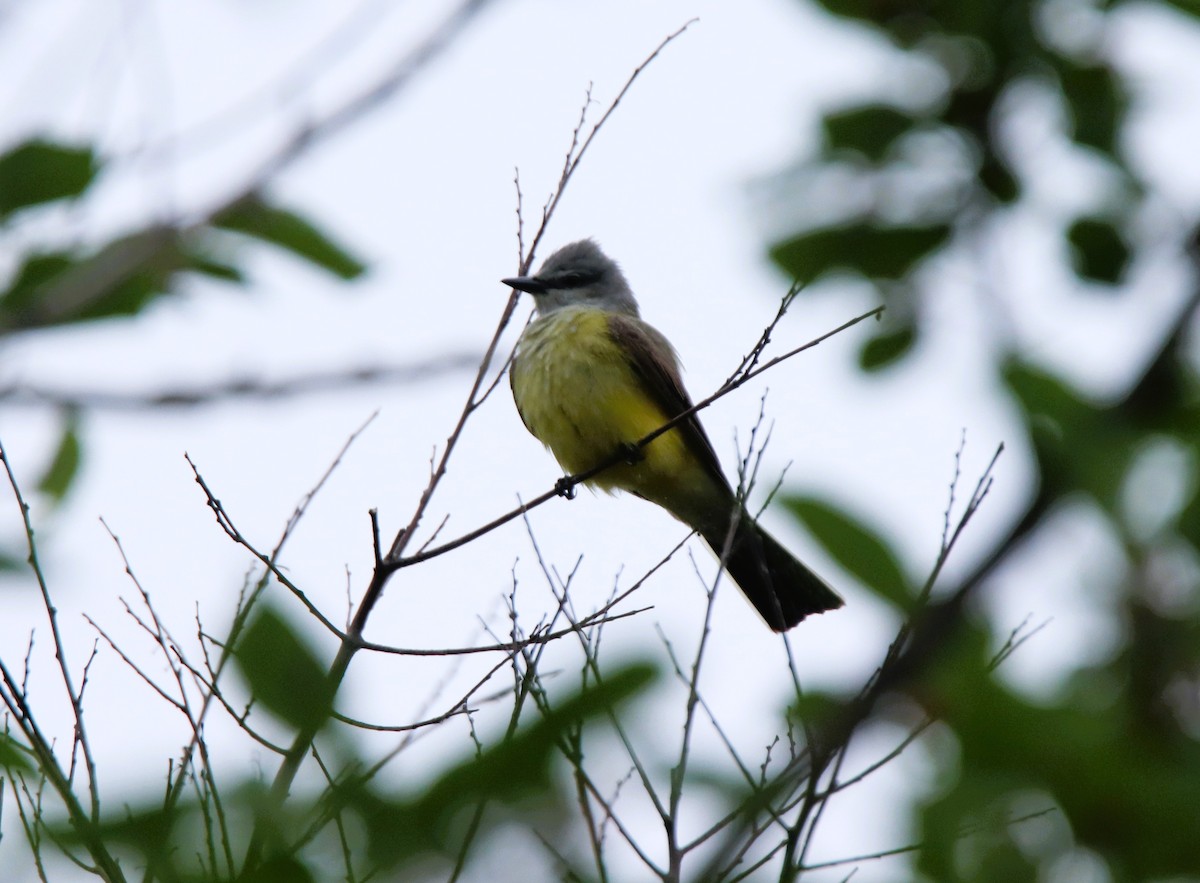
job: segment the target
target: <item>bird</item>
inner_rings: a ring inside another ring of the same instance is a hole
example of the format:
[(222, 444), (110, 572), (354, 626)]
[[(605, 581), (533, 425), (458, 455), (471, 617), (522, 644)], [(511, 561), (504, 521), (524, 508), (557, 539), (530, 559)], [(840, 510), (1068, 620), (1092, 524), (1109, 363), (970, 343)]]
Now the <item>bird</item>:
[(628, 492), (656, 504), (695, 531), (717, 556), (728, 573), (772, 631), (785, 632), (809, 615), (840, 608), (844, 599), (756, 523), (727, 480), (711, 443), (695, 412), (639, 449), (637, 442), (693, 407), (682, 381), (679, 357), (666, 337), (641, 318), (637, 301), (620, 267), (590, 238), (562, 246), (547, 259), (536, 274), (502, 279), (503, 284), (533, 296), (536, 316), (520, 335), (510, 366), (510, 383), (517, 410), (528, 431), (548, 448), (568, 475), (582, 473), (608, 461), (611, 465), (584, 482), (595, 490)]

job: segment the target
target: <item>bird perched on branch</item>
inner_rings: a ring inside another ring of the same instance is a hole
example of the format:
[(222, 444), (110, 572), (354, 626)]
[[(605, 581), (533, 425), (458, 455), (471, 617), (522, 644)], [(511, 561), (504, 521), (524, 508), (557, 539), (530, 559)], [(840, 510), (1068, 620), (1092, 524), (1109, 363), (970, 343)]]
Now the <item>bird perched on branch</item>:
[(693, 406), (682, 384), (677, 354), (664, 335), (640, 319), (636, 299), (618, 266), (590, 239), (565, 246), (547, 259), (536, 275), (503, 279), (504, 284), (533, 295), (538, 316), (521, 335), (509, 376), (517, 408), (528, 430), (548, 447), (566, 472), (575, 475), (610, 461), (612, 465), (587, 480), (587, 484), (608, 491), (625, 490), (660, 506), (696, 531), (721, 560), (727, 571), (772, 630), (785, 631), (809, 615), (841, 607), (844, 601), (822, 580), (755, 523), (723, 475), (716, 454), (695, 413), (639, 449), (636, 443)]

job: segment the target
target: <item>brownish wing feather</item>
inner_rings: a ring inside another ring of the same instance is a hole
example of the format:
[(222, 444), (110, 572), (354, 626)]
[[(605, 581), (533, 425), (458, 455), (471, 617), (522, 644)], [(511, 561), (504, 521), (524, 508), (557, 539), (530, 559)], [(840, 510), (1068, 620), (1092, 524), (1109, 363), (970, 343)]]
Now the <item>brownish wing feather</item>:
[[(773, 631), (786, 631), (808, 615), (842, 606), (842, 599), (816, 575), (761, 529), (746, 512), (733, 506), (733, 493), (730, 489), (730, 506), (720, 517), (715, 511), (713, 521), (693, 525), (718, 557), (726, 549), (732, 516), (740, 510), (740, 518), (722, 564)], [(609, 318), (609, 332), (664, 413), (675, 416), (689, 409), (692, 404), (682, 384), (677, 361), (669, 342), (656, 330), (632, 317), (615, 315)], [(677, 426), (688, 448), (720, 486), (729, 489), (714, 450), (696, 416), (692, 415)]]
[[(672, 418), (692, 407), (692, 402), (683, 386), (674, 349), (666, 338), (654, 328), (634, 317), (615, 314), (610, 316), (608, 325), (610, 337), (625, 355), (630, 365), (644, 382), (644, 386), (662, 410)], [(729, 489), (714, 448), (694, 413), (676, 426), (687, 446), (710, 474), (721, 485)]]
[(539, 437), (530, 425), (523, 412), (520, 405), (520, 401), (516, 393), (515, 380), (511, 364), (509, 367), (509, 383), (516, 409), (521, 420), (530, 434), (539, 439)]

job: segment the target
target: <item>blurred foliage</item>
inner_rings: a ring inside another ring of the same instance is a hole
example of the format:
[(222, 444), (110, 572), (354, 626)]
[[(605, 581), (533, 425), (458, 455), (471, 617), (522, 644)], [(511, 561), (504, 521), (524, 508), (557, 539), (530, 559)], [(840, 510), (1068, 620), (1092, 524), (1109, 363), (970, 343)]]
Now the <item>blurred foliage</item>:
[[(820, 6), (939, 73), (941, 87), (901, 107), (880, 96), (898, 94), (893, 79), (877, 82), (877, 94), (826, 113), (819, 152), (787, 174), (803, 181), (838, 180), (843, 193), (868, 194), (851, 213), (827, 200), (801, 201), (796, 231), (771, 247), (771, 256), (790, 276), (809, 281), (851, 272), (875, 284), (889, 308), (890, 325), (862, 347), (860, 368), (876, 372), (920, 356), (919, 340), (933, 333), (923, 303), (939, 295), (935, 270), (947, 258), (974, 262), (1005, 309), (1020, 315), (1034, 295), (997, 275), (1004, 247), (994, 234), (1003, 219), (1027, 210), (1046, 218), (1046, 193), (1032, 206), (1012, 123), (1022, 113), (1036, 112), (1031, 96), (1054, 96), (1061, 112), (1058, 138), (1065, 151), (1107, 169), (1106, 183), (1062, 209), (1063, 268), (1079, 292), (1106, 292), (1113, 302), (1131, 296), (1130, 271), (1153, 260), (1174, 262), (1190, 280), (1174, 321), (1151, 346), (1149, 363), (1129, 362), (1126, 388), (1100, 402), (1080, 392), (1073, 381), (1027, 356), (1018, 339), (998, 337), (993, 371), (1021, 417), (1038, 474), (1021, 527), (996, 538), (985, 578), (1070, 505), (1084, 504), (1103, 515), (1127, 566), (1094, 593), (1124, 639), (1113, 658), (1081, 670), (1053, 698), (1034, 700), (1004, 685), (989, 660), (998, 638), (965, 623), (908, 692), (953, 733), (959, 754), (943, 759), (942, 786), (917, 808), (913, 826), (924, 840), (915, 867), (933, 881), (1048, 880), (1083, 848), (1101, 859), (1113, 881), (1200, 878), (1200, 625), (1200, 407), (1194, 313), (1200, 300), (1199, 212), (1157, 189), (1129, 157), (1139, 85), (1115, 60), (1111, 30), (1127, 3), (1074, 1), (914, 3), (903, 0), (814, 0)], [(896, 557), (864, 522), (818, 500), (803, 499), (791, 506), (837, 561), (889, 602), (897, 602)], [(1154, 206), (1170, 206), (1178, 218), (1173, 235), (1147, 235), (1137, 222)], [(1197, 32), (1200, 4), (1159, 3), (1181, 31)], [(1029, 806), (1051, 809), (1056, 820), (1015, 821)], [(920, 160), (937, 134), (938, 162)], [(922, 185), (898, 187), (919, 168)]]
[[(19, 256), (13, 273), (0, 291), (0, 336), (36, 329), (135, 315), (159, 297), (180, 295), (189, 274), (198, 274), (236, 284), (246, 282), (233, 236), (268, 243), (342, 279), (356, 279), (366, 267), (346, 249), (294, 211), (274, 205), (261, 192), (242, 195), (196, 223), (151, 223), (107, 241), (59, 248), (32, 249)], [(86, 198), (90, 189), (103, 182), (103, 165), (90, 149), (31, 140), (0, 156), (0, 235), (18, 242), (22, 222), (50, 204)]]
[[(561, 762), (560, 739), (577, 736), (581, 727), (605, 722), (610, 714), (650, 687), (656, 675), (652, 666), (636, 662), (613, 668), (600, 683), (593, 682), (534, 712), (534, 719), (501, 735), (468, 759), (430, 771), (427, 784), (407, 792), (387, 790), (377, 779), (371, 759), (344, 755), (340, 763), (350, 772), (319, 796), (294, 795), (284, 803), (275, 799), (260, 782), (247, 782), (221, 796), (198, 789), (208, 799), (186, 801), (164, 809), (159, 801), (117, 808), (84, 831), (63, 821), (51, 829), (56, 842), (77, 848), (96, 835), (115, 853), (137, 856), (131, 867), (146, 868), (146, 878), (181, 883), (235, 879), (234, 874), (220, 870), (222, 851), (242, 846), (240, 830), (268, 831), (265, 858), (235, 876), (238, 881), (296, 881), (328, 879), (328, 856), (341, 854), (346, 865), (339, 879), (409, 879), (408, 873), (430, 874), (430, 857), (452, 861), (466, 840), (485, 839), (515, 820), (555, 825), (568, 821), (573, 796), (554, 773)], [(240, 641), (250, 657), (273, 646), (283, 647), (290, 663), (305, 640), (277, 614), (262, 611)], [(251, 676), (257, 698), (301, 689), (282, 660)], [(213, 818), (220, 815), (234, 827), (233, 842), (214, 842)], [(335, 827), (343, 841), (341, 850), (329, 840)], [(271, 711), (281, 715), (285, 712), (275, 703)], [(21, 762), (19, 753), (10, 752), (14, 762)], [(312, 725), (307, 715), (299, 723)], [(236, 865), (241, 855), (227, 859)]]
[(35, 762), (28, 747), (17, 740), (7, 730), (7, 721), (6, 729), (0, 732), (0, 769), (10, 772), (29, 773), (35, 768)]
[(234, 650), (234, 659), (255, 701), (298, 730), (315, 732), (328, 720), (333, 704), (333, 688), (327, 676), (328, 665), (320, 662), (316, 651), (272, 606), (261, 606), (254, 618), (238, 638)]
[(79, 196), (90, 186), (98, 170), (97, 158), (90, 147), (73, 147), (32, 139), (0, 155), (0, 224), (20, 209), (45, 203)]
[(1079, 218), (1067, 230), (1067, 238), (1074, 252), (1074, 268), (1080, 277), (1115, 286), (1120, 281), (1131, 257), (1131, 250), (1121, 233), (1114, 224), (1102, 218)]
[[(104, 241), (33, 245), (40, 237), (26, 234), (46, 211), (69, 211), (75, 202), (87, 201), (104, 182), (104, 162), (90, 146), (32, 138), (0, 154), (0, 239), (13, 259), (8, 278), (0, 281), (0, 339), (27, 332), (137, 316), (160, 298), (184, 296), (189, 278), (202, 276), (236, 285), (246, 284), (244, 243), (269, 244), (345, 281), (364, 274), (366, 266), (344, 247), (300, 214), (272, 203), (265, 194), (254, 192), (242, 195), (196, 222), (150, 222)], [(39, 489), (57, 501), (68, 493), (83, 454), (81, 413), (63, 415), (64, 430), (57, 451), (49, 457)]]
[(909, 275), (916, 265), (945, 244), (951, 230), (946, 224), (922, 227), (881, 226), (872, 221), (806, 232), (772, 248), (772, 258), (794, 273), (797, 279), (808, 282), (835, 269), (855, 270), (872, 279), (897, 280)]
[[(1073, 838), (1106, 858), (1115, 879), (1135, 881), (1197, 874), (1197, 851), (1194, 836), (1200, 824), (1200, 743), (1184, 734), (1168, 708), (1153, 693), (1157, 679), (1175, 665), (1196, 665), (1200, 623), (1166, 619), (1145, 608), (1135, 609), (1131, 641), (1114, 661), (1080, 671), (1053, 704), (1029, 702), (993, 679), (987, 659), (987, 635), (973, 631), (962, 635), (916, 692), (929, 711), (952, 727), (960, 745), (958, 781), (923, 807), (921, 820), (926, 840), (919, 867), (934, 881), (1033, 878), (1036, 862), (1020, 877), (994, 875), (992, 851), (1021, 852), (1020, 825), (1005, 825), (1004, 808), (1019, 805), (1022, 793), (1037, 789), (1045, 806), (1056, 808), (1068, 820)], [(970, 872), (960, 866), (958, 844), (966, 821), (990, 814), (1002, 824), (993, 827), (1006, 835), (993, 840), (984, 856), (973, 859)], [(1065, 832), (1037, 849), (1046, 860), (1073, 848)]]
[(501, 806), (504, 812), (487, 814), (494, 826), (509, 812), (531, 814), (545, 824), (562, 825), (570, 820), (572, 796), (562, 789), (562, 780), (554, 774), (561, 760), (560, 739), (578, 737), (579, 724), (605, 718), (611, 710), (649, 688), (655, 677), (655, 669), (648, 664), (634, 663), (615, 668), (603, 678), (543, 712), (539, 719), (463, 763), (445, 771), (419, 795), (398, 800), (351, 786), (342, 790), (337, 798), (360, 815), (369, 835), (368, 855), (380, 866), (390, 868), (431, 852), (453, 857), (460, 836), (463, 814), (486, 803)]
[(251, 194), (237, 201), (214, 216), (212, 223), (216, 227), (240, 233), (276, 245), (345, 280), (352, 280), (366, 271), (365, 265), (331, 240), (310, 222), (294, 212), (270, 205), (258, 194)]
[(37, 485), (39, 491), (55, 501), (61, 501), (72, 483), (79, 469), (81, 458), (81, 449), (78, 433), (78, 413), (72, 410), (64, 414), (63, 424), (57, 449), (43, 473)]
[(915, 592), (904, 572), (894, 551), (879, 537), (877, 532), (863, 525), (860, 520), (827, 501), (807, 496), (787, 496), (784, 501), (788, 509), (803, 522), (808, 531), (842, 567), (861, 583), (886, 601), (905, 611), (911, 608)]

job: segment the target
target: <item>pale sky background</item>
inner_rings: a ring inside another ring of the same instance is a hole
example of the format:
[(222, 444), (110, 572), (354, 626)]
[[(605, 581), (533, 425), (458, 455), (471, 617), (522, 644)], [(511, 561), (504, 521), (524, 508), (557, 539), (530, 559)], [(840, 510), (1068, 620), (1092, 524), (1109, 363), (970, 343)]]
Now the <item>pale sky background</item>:
[[(24, 336), (6, 347), (0, 381), (137, 391), (242, 376), (271, 379), (365, 364), (406, 364), (484, 348), (509, 292), (497, 281), (516, 269), (513, 169), (519, 166), (527, 219), (533, 219), (557, 178), (589, 82), (594, 122), (650, 50), (693, 16), (700, 20), (644, 72), (586, 156), (539, 253), (590, 235), (622, 264), (648, 319), (676, 343), (694, 398), (713, 391), (758, 337), (788, 284), (764, 259), (769, 237), (789, 228), (749, 192), (814, 145), (817, 112), (859, 95), (885, 70), (900, 101), (929, 92), (928, 71), (900, 62), (876, 40), (787, 0), (571, 3), (497, 0), (401, 94), (289, 167), (270, 193), (306, 214), (370, 263), (369, 275), (349, 287), (275, 250), (253, 248), (247, 291), (197, 280), (134, 320)], [(223, 633), (250, 560), (218, 530), (182, 456), (188, 451), (242, 532), (267, 549), (350, 434), (378, 410), (296, 532), (283, 562), (297, 583), (337, 621), (370, 578), (369, 508), (378, 507), (386, 538), (408, 519), (470, 386), (465, 370), (421, 383), (174, 412), (90, 414), (84, 425), (86, 463), (66, 506), (53, 512), (32, 490), (57, 435), (57, 416), (24, 408), (0, 412), (0, 435), (29, 497), (72, 664), (78, 672), (95, 638), (84, 611), (155, 672), (165, 671), (120, 605), (137, 595), (98, 516), (119, 535), (139, 580), (179, 638), (192, 634), (197, 608), (209, 630)], [(48, 219), (41, 232), (95, 240), (148, 218), (203, 210), (237, 189), (280, 141), (373, 82), (448, 8), (448, 3), (85, 3), (0, 4), (0, 97), (5, 145), (35, 132), (97, 140), (110, 163), (97, 199)], [(761, 482), (824, 495), (877, 524), (919, 581), (935, 560), (959, 438), (965, 429), (961, 502), (1000, 441), (1008, 443), (992, 493), (950, 567), (961, 572), (1014, 515), (1031, 478), (1013, 414), (982, 369), (997, 338), (980, 281), (950, 261), (938, 270), (933, 331), (899, 369), (864, 381), (853, 360), (869, 329), (857, 328), (783, 365), (701, 415), (729, 473), (754, 423), (763, 391), (773, 430)], [(1014, 332), (1036, 357), (1073, 370), (1093, 393), (1120, 385), (1107, 365), (1123, 365), (1178, 302), (1183, 280), (1160, 266), (1139, 276), (1137, 296), (1089, 309), (1044, 271), (1050, 227), (1013, 224), (999, 296), (1022, 305)], [(396, 646), (433, 647), (482, 642), (480, 619), (504, 631), (503, 597), (515, 579), (527, 626), (551, 606), (524, 526), (515, 522), (452, 554), (396, 575), (374, 616), (367, 637)], [(1057, 548), (1031, 552), (1030, 566), (996, 581), (984, 602), (1002, 633), (1026, 617), (1051, 623), (1007, 667), (1022, 688), (1048, 692), (1078, 663), (1103, 656), (1114, 640), (1093, 613), (1095, 578), (1120, 562), (1087, 516), (1064, 519)], [(529, 519), (545, 559), (565, 573), (583, 556), (571, 596), (585, 612), (640, 575), (685, 534), (681, 525), (642, 501), (581, 495), (538, 508)], [(552, 486), (556, 463), (522, 428), (504, 383), (472, 420), (423, 526), (427, 532), (449, 513), (443, 539), (459, 535)], [(728, 584), (719, 593), (703, 691), (740, 750), (757, 763), (790, 690), (783, 647)], [(155, 793), (186, 731), (111, 651), (100, 649), (86, 699), (106, 797), (129, 801)], [(1155, 136), (1130, 147), (1143, 163), (1181, 166), (1200, 141), (1194, 102), (1200, 91), (1200, 45), (1166, 15), (1130, 10), (1111, 36), (1112, 52), (1145, 89)], [(847, 596), (846, 609), (804, 622), (790, 640), (808, 686), (855, 687), (878, 664), (896, 620), (775, 510), (764, 522)], [(898, 847), (915, 839), (898, 810), (931, 782), (925, 751), (947, 749), (937, 734), (866, 784), (831, 803), (812, 860)], [(492, 660), (419, 662), (358, 656), (339, 700), (342, 711), (382, 723), (403, 723), (440, 710)], [(630, 602), (655, 609), (608, 628), (606, 653), (666, 660), (656, 626), (690, 659), (705, 606), (691, 560), (681, 554)], [(40, 603), (25, 576), (1, 581), (0, 652), (12, 666), (36, 629), (32, 692), (48, 729), (70, 740)], [(1054, 147), (1047, 113), (1031, 112), (1018, 133), (1040, 196), (1093, 193), (1100, 176)], [(803, 296), (775, 334), (775, 354), (796, 346), (876, 304), (826, 285)], [(641, 750), (664, 768), (674, 762), (683, 699), (670, 682), (636, 708)], [(393, 762), (389, 780), (409, 786), (472, 748), (462, 719)], [(217, 714), (208, 731), (227, 779), (277, 762), (252, 748)], [(14, 808), (6, 795), (0, 868), (31, 876)], [(865, 734), (850, 764), (869, 762), (900, 736), (881, 727)], [(506, 853), (478, 855), (471, 879), (503, 879)], [(864, 862), (856, 881), (897, 880), (904, 863)], [(1180, 207), (1200, 199), (1200, 171), (1172, 183)], [(0, 520), (5, 538), (19, 537), (18, 509), (6, 493)], [(382, 755), (396, 738), (352, 736), (370, 757)], [(480, 734), (493, 740), (503, 722), (495, 709), (478, 716)], [(563, 647), (563, 692), (574, 684), (576, 658)], [(713, 558), (694, 541), (695, 566), (711, 579)], [(705, 734), (696, 766), (721, 755)], [(661, 831), (647, 820), (647, 841), (654, 853)], [(620, 777), (619, 756), (599, 761)], [(341, 27), (338, 47), (317, 49)]]

